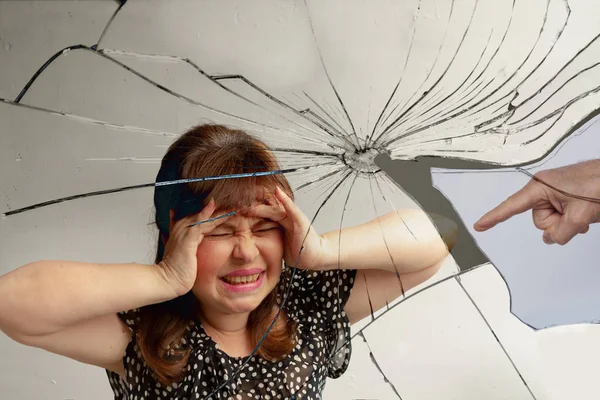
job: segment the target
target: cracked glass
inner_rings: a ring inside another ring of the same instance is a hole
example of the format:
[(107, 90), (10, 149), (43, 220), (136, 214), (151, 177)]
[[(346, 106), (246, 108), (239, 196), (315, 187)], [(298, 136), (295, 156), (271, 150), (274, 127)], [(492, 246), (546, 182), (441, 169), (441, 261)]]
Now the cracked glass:
[[(17, 225), (49, 232), (61, 225), (84, 233), (95, 228), (85, 223), (86, 211), (102, 209), (108, 226), (120, 227), (112, 238), (99, 230), (92, 237), (147, 249), (155, 243), (144, 227), (151, 219), (150, 199), (161, 158), (171, 142), (191, 126), (203, 123), (221, 124), (243, 130), (265, 142), (275, 154), (282, 174), (290, 181), (298, 205), (319, 233), (355, 226), (404, 209), (426, 210), (429, 220), (396, 222), (417, 242), (434, 228), (439, 234), (439, 241), (456, 248), (443, 261), (437, 274), (406, 292), (401, 275), (390, 275), (398, 288), (387, 293), (368, 293), (371, 315), (355, 325), (345, 343), (370, 360), (379, 375), (379, 397), (404, 399), (419, 395), (405, 388), (409, 374), (394, 365), (404, 350), (374, 327), (398, 327), (389, 320), (402, 317), (404, 300), (425, 301), (436, 293), (452, 292), (475, 317), (474, 325), (491, 333), (481, 340), (495, 352), (489, 356), (505, 366), (505, 378), (519, 381), (514, 398), (537, 398), (523, 374), (464, 282), (491, 264), (451, 203), (431, 186), (430, 168), (489, 171), (507, 170), (528, 179), (528, 167), (551, 157), (557, 146), (594, 116), (600, 104), (600, 24), (591, 17), (600, 13), (596, 2), (559, 0), (379, 1), (375, 4), (360, 1), (220, 2), (146, 2), (130, 0), (88, 7), (104, 19), (94, 27), (97, 36), (80, 40), (74, 32), (69, 43), (52, 51), (20, 85), (4, 86), (0, 106), (4, 129), (15, 135), (3, 135), (7, 172), (3, 172), (3, 224), (6, 231)], [(85, 256), (86, 247), (68, 247), (71, 257)], [(522, 317), (525, 323), (539, 329), (547, 322)], [(384, 247), (396, 238), (374, 232)], [(54, 215), (41, 222), (36, 219), (45, 210)], [(56, 258), (66, 249), (57, 245)], [(241, 176), (209, 179), (245, 179)], [(452, 200), (449, 190), (439, 189)]]

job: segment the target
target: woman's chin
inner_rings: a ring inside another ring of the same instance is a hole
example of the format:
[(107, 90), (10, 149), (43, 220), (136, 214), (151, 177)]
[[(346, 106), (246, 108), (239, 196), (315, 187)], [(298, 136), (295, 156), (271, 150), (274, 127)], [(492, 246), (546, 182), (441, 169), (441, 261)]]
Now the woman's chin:
[(228, 308), (230, 309), (232, 313), (239, 314), (251, 313), (253, 311), (258, 308), (263, 299), (258, 298), (256, 299), (249, 299), (234, 301), (232, 305), (231, 303)]
[(266, 287), (261, 290), (251, 295), (230, 297), (226, 303), (227, 303), (230, 310), (235, 313), (249, 313), (253, 311), (258, 308), (263, 301), (268, 296), (271, 291)]

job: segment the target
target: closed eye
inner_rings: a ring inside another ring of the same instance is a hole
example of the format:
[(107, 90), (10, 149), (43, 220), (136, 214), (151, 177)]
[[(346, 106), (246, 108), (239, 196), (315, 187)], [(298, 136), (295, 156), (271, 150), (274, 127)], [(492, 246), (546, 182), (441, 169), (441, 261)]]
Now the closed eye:
[(205, 235), (207, 237), (225, 237), (230, 236), (233, 234), (231, 233), (213, 233)]
[(258, 229), (255, 230), (255, 233), (265, 233), (280, 229), (278, 224), (272, 224), (274, 225), (269, 225), (263, 226)]
[(273, 227), (262, 228), (262, 229), (257, 230), (257, 232), (264, 232), (274, 230), (279, 228), (277, 226), (273, 226)]

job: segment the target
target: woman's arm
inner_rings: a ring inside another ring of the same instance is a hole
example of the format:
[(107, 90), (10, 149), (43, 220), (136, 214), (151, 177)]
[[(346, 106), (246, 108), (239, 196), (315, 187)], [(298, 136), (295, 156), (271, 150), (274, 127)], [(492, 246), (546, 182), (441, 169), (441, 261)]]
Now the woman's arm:
[(211, 222), (190, 227), (194, 222), (207, 220), (214, 212), (215, 204), (212, 200), (201, 212), (183, 218), (177, 222), (171, 220), (170, 237), (166, 242), (163, 260), (158, 265), (128, 264), (103, 264), (60, 261), (40, 261), (29, 264), (0, 277), (0, 330), (28, 336), (44, 335), (56, 332), (81, 322), (97, 317), (167, 301), (183, 295), (190, 291), (196, 279), (197, 269), (196, 251), (204, 235), (227, 219), (223, 218)]
[(280, 223), (285, 231), (286, 245), (285, 262), (302, 269), (326, 271), (335, 269), (360, 270), (377, 270), (403, 274), (416, 272), (432, 267), (447, 256), (456, 239), (457, 225), (450, 220), (440, 216), (431, 216), (419, 209), (403, 209), (392, 212), (360, 225), (319, 235), (314, 230), (308, 219), (289, 196), (277, 187), (275, 191), (275, 198), (248, 211), (249, 216), (269, 219)]
[(436, 274), (446, 259), (456, 240), (457, 226), (452, 220), (436, 215), (430, 215), (419, 209), (404, 209), (389, 213), (364, 224), (327, 233), (319, 236), (311, 226), (308, 219), (289, 197), (281, 189), (275, 189), (276, 202), (271, 200), (268, 204), (258, 206), (251, 210), (251, 215), (260, 218), (267, 218), (280, 223), (285, 230), (286, 240), (286, 263), (302, 269), (323, 271), (340, 269), (357, 271), (350, 296), (344, 308), (351, 322), (356, 322), (392, 301), (410, 289), (424, 282)]
[(133, 332), (117, 317), (118, 312), (171, 300), (190, 291), (196, 279), (197, 267), (196, 251), (204, 235), (226, 219), (222, 218), (212, 222), (190, 227), (195, 221), (208, 219), (214, 212), (214, 201), (200, 212), (171, 223), (169, 238), (166, 243), (163, 260), (157, 265), (127, 264), (102, 264), (61, 261), (39, 261), (28, 264), (0, 277), (0, 329), (17, 342), (39, 348), (83, 362), (105, 368), (123, 375), (124, 369), (122, 358)]
[(176, 296), (176, 292), (161, 275), (160, 269), (150, 265), (128, 264), (97, 264), (60, 261), (40, 261), (26, 265), (0, 277), (0, 330), (20, 344), (38, 348), (88, 364), (107, 369), (124, 376), (123, 354), (133, 334), (117, 316), (117, 312), (167, 300)]
[(371, 311), (376, 312), (382, 308), (392, 303), (399, 297), (403, 295), (408, 291), (423, 283), (435, 275), (445, 261), (444, 258), (437, 263), (427, 268), (414, 272), (397, 275), (391, 272), (380, 270), (363, 270), (357, 271), (354, 283), (349, 298), (344, 307), (344, 310), (351, 324), (353, 324), (371, 315)]
[(327, 250), (327, 264), (324, 269), (337, 269), (338, 250), (341, 258), (340, 268), (357, 270), (354, 284), (349, 298), (343, 308), (351, 324), (355, 323), (377, 311), (408, 291), (426, 281), (435, 275), (446, 259), (456, 240), (457, 226), (452, 220), (436, 215), (429, 216), (421, 210), (399, 210), (394, 213), (387, 214), (377, 219), (358, 226), (341, 230), (341, 248), (339, 231), (327, 233), (323, 237), (323, 245)]
[(337, 231), (330, 232), (322, 235), (322, 252), (320, 270), (342, 269), (365, 270), (379, 270), (403, 274), (412, 273), (427, 269), (437, 264), (446, 257), (456, 241), (457, 224), (441, 216), (430, 216), (421, 210), (413, 209), (402, 209), (382, 216), (366, 223)]
[(172, 299), (178, 295), (161, 274), (161, 269), (153, 265), (131, 264), (99, 264), (62, 261), (38, 261), (26, 265), (0, 277), (0, 329), (10, 336), (37, 336), (51, 334), (81, 322), (110, 314)]

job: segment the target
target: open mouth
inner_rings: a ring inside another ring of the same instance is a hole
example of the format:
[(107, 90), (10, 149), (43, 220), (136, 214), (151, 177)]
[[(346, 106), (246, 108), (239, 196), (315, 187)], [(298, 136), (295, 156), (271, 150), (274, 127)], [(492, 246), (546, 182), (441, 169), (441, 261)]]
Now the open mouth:
[(256, 274), (241, 276), (226, 276), (221, 278), (223, 281), (231, 285), (241, 285), (246, 284), (253, 283), (257, 282), (260, 277), (262, 273), (258, 273), (260, 274)]

